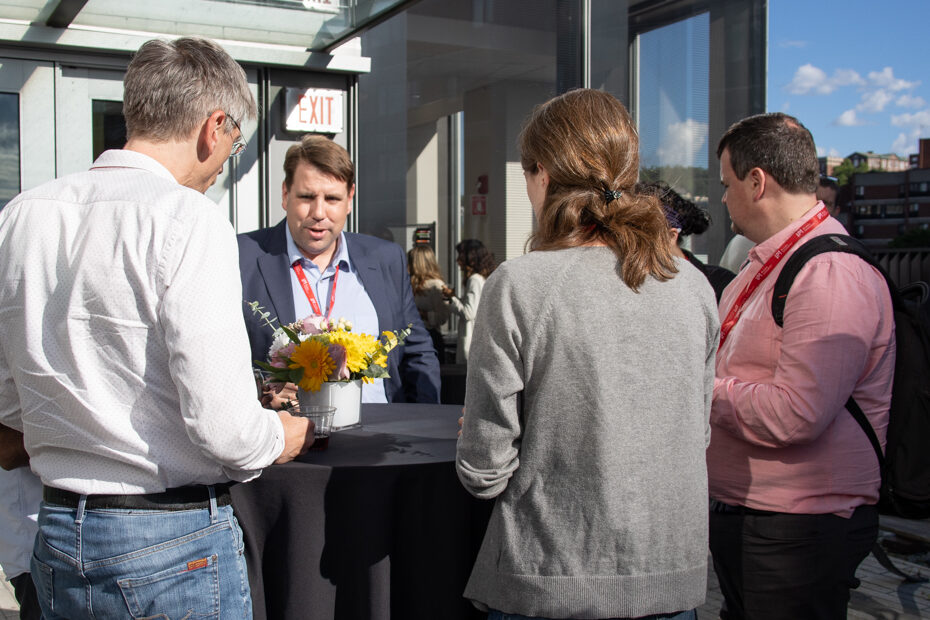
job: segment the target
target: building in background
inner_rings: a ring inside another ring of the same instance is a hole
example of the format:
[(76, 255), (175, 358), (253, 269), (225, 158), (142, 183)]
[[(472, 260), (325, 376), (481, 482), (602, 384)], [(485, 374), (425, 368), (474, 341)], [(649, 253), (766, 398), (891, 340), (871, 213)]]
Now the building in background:
[(911, 231), (930, 229), (930, 169), (913, 169), (900, 172), (878, 172), (860, 173), (853, 175), (849, 185), (851, 189), (849, 202), (850, 222), (848, 228), (852, 234), (874, 247), (885, 247), (893, 240)]
[(893, 153), (889, 154), (877, 154), (871, 151), (864, 152), (856, 152), (847, 156), (854, 168), (858, 168), (864, 164), (871, 171), (885, 171), (894, 172), (906, 170), (910, 167), (910, 161)]
[(919, 152), (915, 154), (911, 154), (909, 157), (911, 168), (930, 168), (930, 138), (921, 138), (919, 141)]
[(427, 229), (450, 281), (457, 276), (452, 248), (460, 238), (480, 237), (501, 260), (521, 254), (534, 225), (517, 153), (516, 136), (532, 107), (570, 88), (589, 86), (613, 93), (630, 108), (641, 132), (643, 169), (708, 207), (716, 225), (691, 249), (716, 261), (731, 235), (721, 197), (715, 142), (733, 121), (765, 110), (767, 3), (763, 0), (167, 0), (125, 3), (119, 0), (0, 0), (0, 206), (20, 191), (69, 172), (86, 169), (102, 149), (122, 146), (122, 75), (133, 51), (153, 36), (203, 35), (216, 39), (244, 66), (259, 107), (259, 121), (243, 127), (250, 147), (229, 166), (208, 194), (229, 210), (230, 219), (240, 232), (275, 223), (280, 219), (281, 162), (286, 149), (308, 131), (328, 134), (350, 151), (358, 166), (358, 189), (349, 229), (391, 238), (408, 248), (417, 230)]
[(336, 0), (276, 0), (264, 2), (229, 0), (160, 0), (156, 2), (123, 2), (116, 0), (0, 0), (0, 139), (4, 140), (0, 162), (0, 207), (20, 191), (75, 171), (86, 170), (101, 151), (124, 145), (125, 129), (122, 114), (122, 77), (132, 54), (143, 42), (154, 37), (203, 36), (215, 39), (244, 67), (259, 108), (259, 119), (242, 127), (249, 148), (227, 165), (207, 195), (228, 209), (230, 220), (240, 230), (249, 230), (278, 221), (282, 215), (280, 192), (283, 175), (281, 164), (285, 150), (307, 130), (326, 133), (351, 150), (357, 135), (357, 76), (369, 70), (371, 61), (361, 55), (357, 43), (334, 50), (328, 47), (390, 13), (401, 1), (355, 0), (351, 11)]
[(823, 157), (819, 157), (818, 160), (820, 168), (820, 174), (828, 176), (834, 176), (834, 172), (835, 168), (843, 163), (844, 158), (836, 156), (827, 156)]

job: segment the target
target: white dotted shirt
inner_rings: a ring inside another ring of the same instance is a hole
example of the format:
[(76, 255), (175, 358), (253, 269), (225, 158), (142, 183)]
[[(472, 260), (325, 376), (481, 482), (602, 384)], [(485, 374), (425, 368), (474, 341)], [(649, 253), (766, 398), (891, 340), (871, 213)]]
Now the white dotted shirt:
[(281, 453), (284, 443), (280, 419), (258, 403), (250, 366), (234, 231), (221, 209), (202, 194), (178, 184), (166, 168), (138, 152), (118, 150), (104, 152), (89, 171), (61, 178), (24, 193), (0, 212), (0, 423), (23, 431), (32, 466), (44, 484), (80, 493), (128, 494), (157, 492), (170, 487), (254, 478)]

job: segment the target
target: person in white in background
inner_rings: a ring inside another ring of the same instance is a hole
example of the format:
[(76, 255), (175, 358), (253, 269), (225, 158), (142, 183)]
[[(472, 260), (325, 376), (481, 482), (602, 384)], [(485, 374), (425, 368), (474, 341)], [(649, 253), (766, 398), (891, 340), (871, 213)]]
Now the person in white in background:
[[(719, 266), (737, 274), (747, 258), (749, 252), (756, 244), (741, 234), (736, 234), (729, 242), (719, 262)], [(731, 223), (731, 229), (735, 229)]]
[(475, 316), (477, 312), (484, 284), (487, 278), (494, 270), (496, 265), (493, 255), (479, 239), (465, 239), (456, 245), (457, 263), (461, 269), (464, 280), (465, 294), (460, 298), (455, 296), (450, 288), (444, 288), (443, 293), (450, 302), (452, 313), (459, 317), (456, 356), (456, 364), (467, 364)]

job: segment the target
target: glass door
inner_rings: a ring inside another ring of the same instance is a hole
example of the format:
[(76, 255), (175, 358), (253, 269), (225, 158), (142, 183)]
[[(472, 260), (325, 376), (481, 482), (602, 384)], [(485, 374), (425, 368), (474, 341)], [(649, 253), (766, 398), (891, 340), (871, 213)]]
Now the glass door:
[(55, 96), (56, 104), (55, 120), (57, 144), (56, 158), (59, 176), (87, 170), (99, 154), (108, 148), (122, 148), (125, 142), (125, 125), (122, 115), (123, 72), (118, 70), (84, 68), (60, 64), (57, 71)]
[(19, 192), (36, 186), (55, 177), (54, 94), (54, 71), (51, 63), (16, 59), (0, 58), (0, 210)]
[[(122, 148), (126, 141), (126, 129), (122, 109), (124, 71), (120, 70), (75, 66), (60, 62), (56, 74), (55, 105), (56, 158), (59, 176), (88, 169), (96, 158), (105, 150)], [(241, 230), (250, 230), (256, 227), (258, 212), (259, 173), (258, 168), (258, 141), (255, 133), (255, 122), (243, 123), (242, 129), (249, 146), (236, 160), (230, 161), (206, 193), (207, 197), (228, 210), (231, 223)], [(254, 71), (248, 71), (249, 81), (254, 97), (257, 93), (257, 77)], [(245, 200), (239, 200), (239, 192), (244, 192)]]

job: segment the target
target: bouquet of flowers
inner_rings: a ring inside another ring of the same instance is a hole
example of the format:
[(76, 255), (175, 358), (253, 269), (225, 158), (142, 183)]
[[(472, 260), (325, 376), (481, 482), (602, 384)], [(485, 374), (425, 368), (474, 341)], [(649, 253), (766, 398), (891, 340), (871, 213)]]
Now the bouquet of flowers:
[(324, 381), (350, 381), (360, 379), (369, 384), (375, 379), (388, 377), (387, 366), (387, 354), (398, 345), (403, 344), (413, 325), (399, 331), (384, 331), (379, 338), (363, 333), (354, 333), (350, 322), (343, 318), (336, 321), (319, 316), (311, 316), (287, 325), (276, 326), (277, 319), (269, 319), (270, 314), (256, 302), (247, 302), (251, 309), (274, 332), (267, 362), (255, 361), (258, 366), (269, 373), (272, 383), (284, 384), (288, 382), (296, 384), (302, 389), (314, 392), (319, 391)]

